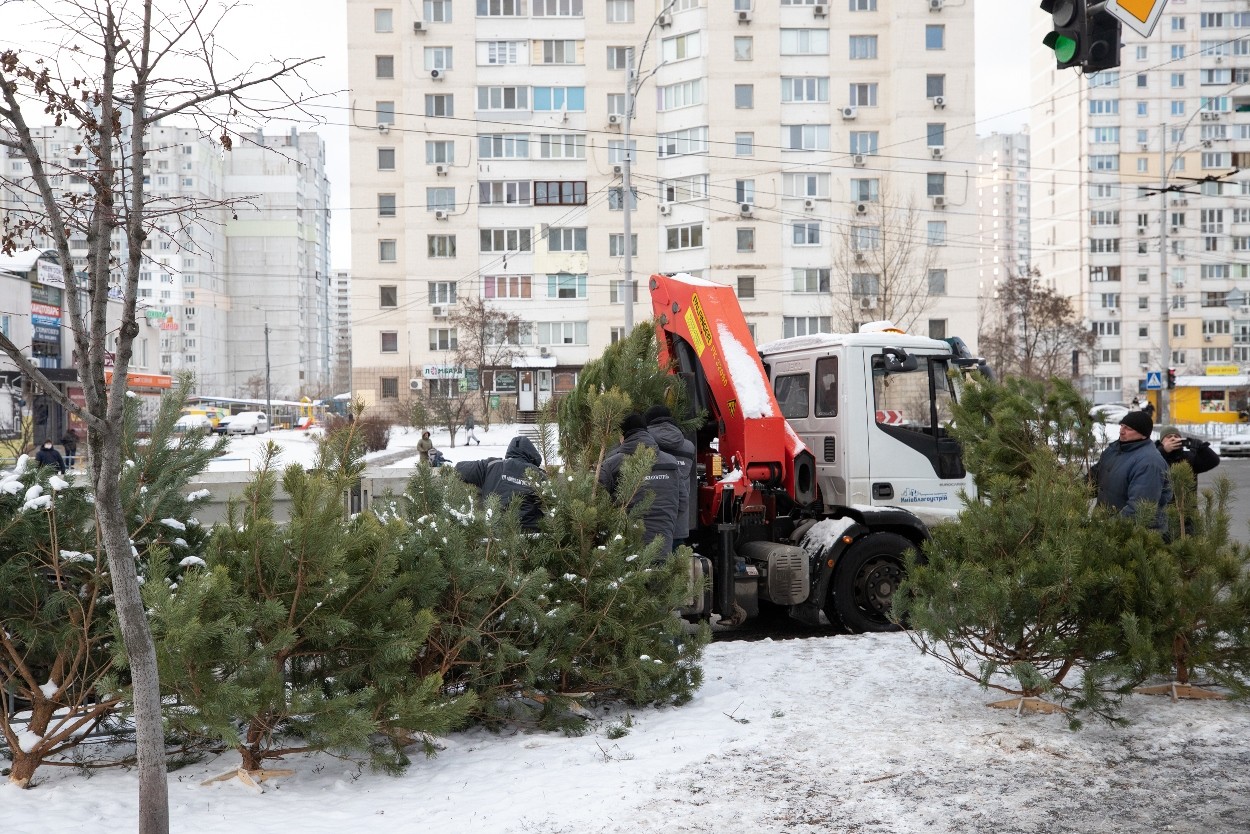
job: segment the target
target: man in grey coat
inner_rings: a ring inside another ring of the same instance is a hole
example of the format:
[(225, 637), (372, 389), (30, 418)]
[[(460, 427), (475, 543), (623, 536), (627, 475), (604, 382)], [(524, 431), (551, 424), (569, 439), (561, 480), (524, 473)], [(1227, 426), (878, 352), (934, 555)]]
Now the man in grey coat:
[[(622, 442), (608, 452), (599, 472), (598, 480), (617, 501), (624, 500), (630, 509), (649, 495), (653, 497), (643, 516), (644, 528), (644, 540), (648, 545), (657, 537), (662, 539), (661, 559), (671, 554), (679, 504), (678, 499), (680, 474), (676, 458), (660, 449), (648, 431), (643, 416), (632, 412), (621, 422)], [(626, 458), (642, 447), (655, 449), (656, 460), (637, 492), (630, 496), (618, 495), (620, 470)]]
[(645, 412), (648, 431), (660, 449), (675, 457), (679, 467), (679, 479), (678, 510), (673, 540), (674, 547), (685, 542), (697, 513), (697, 498), (694, 494), (695, 456), (695, 445), (684, 435), (676, 424), (668, 407), (662, 404), (653, 406)]
[(1148, 526), (1166, 535), (1168, 530), (1166, 508), (1173, 498), (1167, 463), (1151, 441), (1153, 422), (1144, 411), (1129, 411), (1121, 420), (1118, 440), (1111, 443), (1101, 456), (1097, 466), (1098, 503), (1115, 510), (1122, 516), (1130, 518), (1135, 516), (1140, 503), (1144, 501), (1155, 507), (1154, 517), (1146, 520)]
[(499, 497), (501, 507), (506, 510), (513, 500), (520, 500), (519, 517), (522, 528), (532, 532), (538, 530), (543, 514), (541, 502), (533, 486), (534, 481), (546, 480), (546, 473), (541, 469), (542, 457), (532, 441), (525, 436), (519, 435), (512, 439), (503, 459), (493, 458), (475, 461), (465, 461), (455, 464), (455, 470), (462, 480), (479, 488), (484, 496), (495, 495)]

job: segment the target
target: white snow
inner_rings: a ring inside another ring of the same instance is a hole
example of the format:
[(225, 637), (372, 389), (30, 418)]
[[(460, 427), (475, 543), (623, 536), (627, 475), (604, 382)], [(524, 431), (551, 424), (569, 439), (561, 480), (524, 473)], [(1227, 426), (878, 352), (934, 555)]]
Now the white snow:
[(59, 554), (60, 560), (67, 563), (86, 562), (95, 562), (95, 557), (91, 554), (75, 551), (60, 550)]
[(183, 522), (171, 517), (160, 519), (160, 523), (167, 527), (179, 531), (185, 531), (186, 526)]
[(17, 731), (17, 743), (19, 748), (24, 752), (29, 752), (35, 749), (43, 739), (41, 736), (28, 730), (22, 729)]
[(200, 489), (187, 494), (186, 499), (189, 501), (196, 501), (211, 497), (211, 491), (207, 489)]
[(39, 688), (45, 698), (51, 698), (56, 692), (59, 687), (55, 682), (49, 680), (49, 681), (39, 686)]
[(206, 562), (201, 558), (196, 556), (189, 556), (182, 559), (179, 563), (179, 567), (185, 568), (192, 567), (201, 567), (206, 568), (207, 566)]
[(25, 494), (25, 500), (29, 503), (43, 494), (43, 486), (36, 484), (28, 488)]
[(754, 347), (749, 351), (736, 339), (728, 327), (720, 322), (717, 326), (722, 351), (743, 416), (748, 418), (773, 417), (772, 395)]
[(68, 488), (69, 484), (67, 481), (58, 475), (54, 475), (49, 478), (49, 485), (53, 491), (60, 491)]
[(15, 478), (0, 481), (0, 492), (11, 495), (16, 494), (21, 491), (24, 485), (23, 482)]
[(47, 509), (51, 506), (52, 498), (49, 494), (26, 500), (21, 511), (30, 511)]
[[(397, 831), (482, 834), (843, 834), (1086, 834), (1134, 834), (1163, 831), (1240, 834), (1250, 828), (1250, 769), (1246, 768), (1250, 711), (1245, 705), (1132, 696), (1125, 702), (1126, 728), (1093, 722), (1073, 733), (1062, 716), (1024, 716), (985, 707), (997, 695), (959, 678), (916, 650), (903, 634), (714, 643), (706, 649), (703, 686), (684, 707), (594, 709), (585, 734), (472, 730), (436, 740), (442, 749), (432, 760), (412, 749), (412, 766), (400, 777), (385, 776), (328, 755), (292, 755), (271, 766), (296, 770), (295, 776), (268, 780), (263, 796), (233, 781), (202, 787), (201, 781), (236, 769), (240, 758), (232, 751), (170, 773), (171, 830), (209, 834), (296, 831), (306, 834), (392, 834)], [(75, 768), (43, 768), (36, 775), (38, 790), (0, 789), (6, 831), (43, 831), (51, 819), (63, 831), (137, 831), (137, 772), (106, 768), (85, 779)]]

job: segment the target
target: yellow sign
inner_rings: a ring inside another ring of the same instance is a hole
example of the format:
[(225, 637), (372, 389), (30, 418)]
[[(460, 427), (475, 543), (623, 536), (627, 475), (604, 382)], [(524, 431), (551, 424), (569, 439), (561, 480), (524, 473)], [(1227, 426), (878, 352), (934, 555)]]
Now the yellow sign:
[(1123, 24), (1144, 37), (1149, 37), (1156, 25), (1167, 0), (1107, 0), (1106, 11), (1118, 18)]
[(697, 294), (692, 294), (691, 303), (686, 315), (686, 323), (693, 339), (697, 355), (701, 357), (707, 346), (713, 343), (713, 335)]
[(1232, 376), (1240, 374), (1240, 367), (1236, 365), (1210, 365), (1206, 367), (1206, 374), (1210, 376)]

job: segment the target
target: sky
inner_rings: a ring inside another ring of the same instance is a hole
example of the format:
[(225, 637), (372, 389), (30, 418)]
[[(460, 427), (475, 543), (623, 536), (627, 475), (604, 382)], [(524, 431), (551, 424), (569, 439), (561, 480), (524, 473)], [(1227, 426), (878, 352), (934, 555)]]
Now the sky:
[[(315, 108), (325, 121), (321, 126), (276, 120), (271, 130), (284, 134), (293, 126), (316, 130), (327, 142), (328, 175), (331, 183), (332, 230), (331, 259), (333, 268), (350, 268), (350, 233), (346, 113), (348, 101), (344, 28), (345, 0), (256, 0), (238, 7), (228, 15), (219, 31), (219, 41), (242, 59), (261, 61), (272, 58), (307, 58), (324, 56), (305, 73), (310, 88), (328, 96), (324, 107)], [(975, 4), (977, 134), (1018, 131), (1026, 121), (1029, 90), (1027, 34), (1034, 15), (1043, 15), (1034, 0), (962, 0)], [(19, 46), (23, 37), (14, 21), (33, 18), (33, 3), (29, 0), (0, 0), (0, 49)]]
[[(687, 834), (1034, 834), (1042, 832), (1241, 834), (1250, 829), (1249, 709), (1243, 703), (1186, 701), (1135, 695), (1124, 703), (1125, 727), (1093, 721), (1074, 733), (1061, 715), (1025, 715), (986, 706), (1002, 694), (982, 690), (918, 651), (905, 635), (820, 635), (799, 639), (715, 642), (705, 650), (703, 685), (685, 706), (663, 708), (596, 707), (576, 737), (511, 728), (496, 734), (477, 729), (437, 739), (438, 754), (429, 760), (414, 749), (408, 771), (394, 778), (329, 755), (291, 755), (273, 765), (296, 773), (266, 782), (263, 795), (236, 780), (204, 785), (206, 779), (237, 770), (240, 756), (230, 751), (170, 772), (171, 830), (206, 834), (430, 832), (437, 834), (628, 834), (663, 831)], [(112, 832), (137, 830), (135, 770), (41, 769), (36, 787), (23, 791), (0, 782), (6, 831)]]

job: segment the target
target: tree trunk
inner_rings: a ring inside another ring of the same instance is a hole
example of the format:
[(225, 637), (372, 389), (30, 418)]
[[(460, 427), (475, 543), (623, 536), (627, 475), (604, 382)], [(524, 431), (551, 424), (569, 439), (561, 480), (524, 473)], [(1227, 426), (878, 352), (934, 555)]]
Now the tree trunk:
[(19, 788), (28, 788), (34, 773), (42, 759), (14, 749), (12, 766), (9, 773), (9, 782)]
[[(155, 648), (141, 597), (132, 547), (119, 490), (121, 442), (119, 437), (113, 443), (93, 436), (92, 461), (94, 472), (97, 519), (108, 561), (115, 601), (131, 675), (139, 777), (139, 834), (168, 834), (168, 793), (161, 700)], [(120, 426), (108, 431), (121, 431)]]
[(1181, 635), (1174, 636), (1173, 650), (1175, 669), (1175, 678), (1178, 683), (1187, 685), (1190, 681), (1190, 671), (1188, 661), (1188, 646), (1185, 637)]

